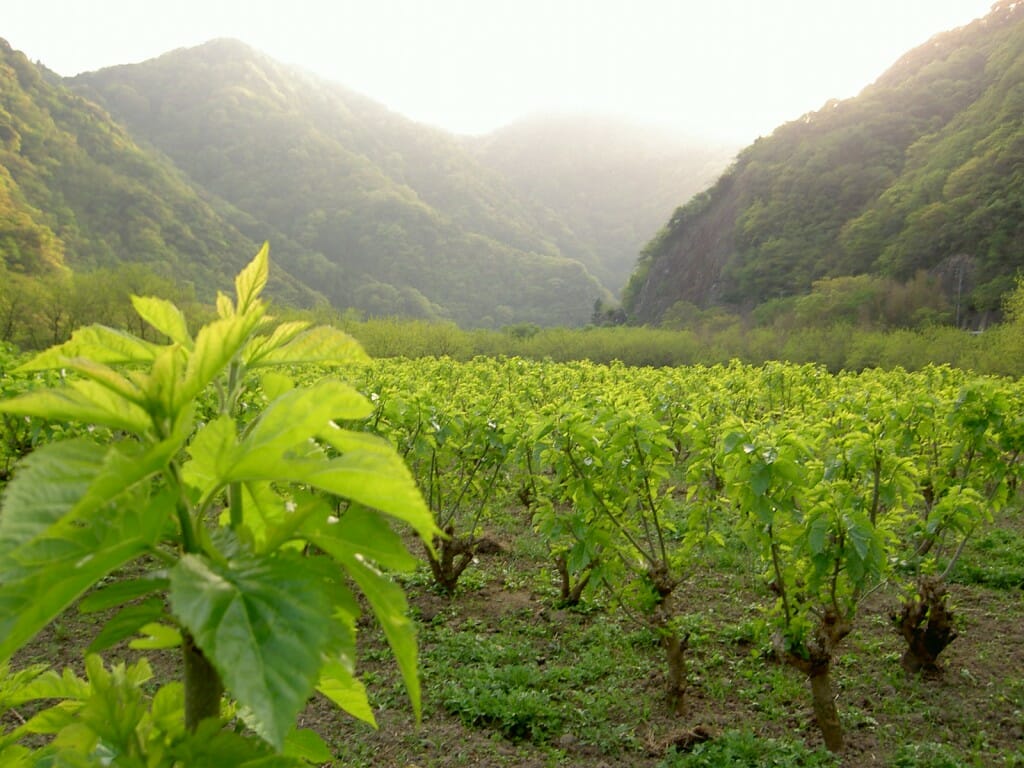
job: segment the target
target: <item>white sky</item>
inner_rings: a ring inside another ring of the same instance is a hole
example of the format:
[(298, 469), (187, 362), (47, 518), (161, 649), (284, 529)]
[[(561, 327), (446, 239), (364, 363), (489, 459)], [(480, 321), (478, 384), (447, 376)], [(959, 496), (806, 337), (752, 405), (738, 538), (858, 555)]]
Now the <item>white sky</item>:
[(535, 112), (593, 112), (671, 126), (685, 133), (745, 144), (833, 98), (854, 96), (906, 52), (934, 35), (988, 13), (992, 0), (288, 0), (2, 0), (0, 38), (63, 75), (147, 59), (178, 47), (196, 45), (216, 37), (235, 37), (287, 63), (296, 64), (372, 98), (409, 117), (459, 133), (483, 133)]

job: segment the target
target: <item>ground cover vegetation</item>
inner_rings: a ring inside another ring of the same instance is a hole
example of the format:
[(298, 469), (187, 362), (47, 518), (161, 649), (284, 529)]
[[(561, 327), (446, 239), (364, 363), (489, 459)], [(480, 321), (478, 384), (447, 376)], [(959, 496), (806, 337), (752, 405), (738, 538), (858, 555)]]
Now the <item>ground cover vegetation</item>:
[[(1012, 405), (1021, 398), (1020, 382), (947, 368), (831, 374), (821, 366), (784, 364), (665, 368), (480, 358), (470, 361), (394, 358), (359, 368), (348, 377), (370, 405), (348, 428), (384, 437), (404, 459), (447, 536), (427, 532), (408, 544), (435, 556), (405, 575), (383, 557), (381, 578), (408, 590), (421, 646), (425, 726), (417, 731), (401, 701), (402, 677), (385, 664), (388, 637), (367, 626), (359, 633), (369, 706), (382, 728), (377, 735), (336, 719), (316, 697), (301, 718), (316, 727), (339, 764), (534, 765), (719, 765), (728, 760), (797, 765), (1021, 765), (1024, 693), (1011, 671), (1019, 657), (1020, 524), (1017, 498), (1024, 419)], [(34, 419), (6, 434), (6, 452), (30, 451), (24, 484), (31, 480), (33, 454), (62, 450)], [(323, 379), (324, 369), (304, 364), (289, 371), (299, 392)], [(242, 400), (254, 403), (276, 391), (275, 379), (266, 377)], [(43, 633), (66, 632), (84, 619), (68, 616)], [(28, 384), (7, 373), (5, 388)], [(142, 627), (129, 622), (121, 641)]]

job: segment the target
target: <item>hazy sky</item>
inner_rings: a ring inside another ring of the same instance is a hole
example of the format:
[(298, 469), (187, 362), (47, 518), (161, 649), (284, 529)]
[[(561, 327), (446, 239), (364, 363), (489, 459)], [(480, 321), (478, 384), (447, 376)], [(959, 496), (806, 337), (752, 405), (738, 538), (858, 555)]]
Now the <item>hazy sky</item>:
[(987, 12), (993, 0), (288, 0), (3, 0), (0, 37), (62, 75), (147, 59), (178, 47), (196, 45), (215, 37), (235, 37), (287, 63), (295, 64), (360, 92), (409, 117), (460, 133), (486, 132), (527, 114), (543, 111), (603, 113), (678, 127), (680, 131), (745, 143), (833, 99), (855, 95), (906, 52), (941, 31), (962, 25)]

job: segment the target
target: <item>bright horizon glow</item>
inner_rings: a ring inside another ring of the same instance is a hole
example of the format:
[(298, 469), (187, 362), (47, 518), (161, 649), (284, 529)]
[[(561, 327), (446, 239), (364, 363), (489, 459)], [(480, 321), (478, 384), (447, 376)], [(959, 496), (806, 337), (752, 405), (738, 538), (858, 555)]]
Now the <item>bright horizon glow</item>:
[(536, 113), (582, 113), (612, 116), (730, 144), (746, 144), (834, 98), (854, 97), (906, 53), (937, 34), (987, 14), (993, 0), (561, 0), (275, 0), (184, 0), (160, 4), (129, 0), (24, 0), (7, 4), (0, 21), (0, 38), (64, 77), (117, 64), (134, 63), (220, 37), (234, 37), (280, 60), (352, 89), (409, 118), (457, 133), (485, 133)]

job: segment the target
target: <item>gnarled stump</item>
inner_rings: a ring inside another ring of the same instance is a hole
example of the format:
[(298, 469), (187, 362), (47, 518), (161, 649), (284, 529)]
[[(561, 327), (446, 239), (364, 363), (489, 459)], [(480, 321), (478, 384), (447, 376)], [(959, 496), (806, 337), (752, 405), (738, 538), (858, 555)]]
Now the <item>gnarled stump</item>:
[(926, 576), (919, 579), (915, 595), (904, 602), (899, 612), (892, 612), (891, 617), (897, 629), (906, 641), (907, 647), (901, 660), (902, 665), (908, 674), (939, 671), (938, 656), (957, 636), (953, 623), (954, 617), (947, 603), (948, 595), (945, 582), (940, 576)]

